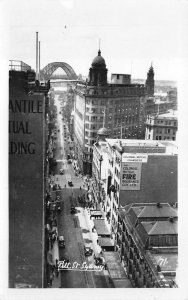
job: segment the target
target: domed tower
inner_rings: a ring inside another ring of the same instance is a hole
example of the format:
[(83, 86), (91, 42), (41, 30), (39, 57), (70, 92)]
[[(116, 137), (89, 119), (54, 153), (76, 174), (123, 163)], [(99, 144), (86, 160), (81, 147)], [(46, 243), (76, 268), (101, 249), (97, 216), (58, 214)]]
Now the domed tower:
[(107, 71), (106, 64), (104, 59), (101, 55), (101, 52), (99, 48), (98, 55), (93, 59), (91, 68), (89, 70), (89, 80), (88, 84), (94, 86), (103, 86), (107, 85)]
[(110, 133), (109, 130), (104, 127), (103, 127), (99, 129), (97, 133), (97, 141), (101, 140), (99, 141), (105, 141), (105, 139), (109, 137)]
[(154, 96), (154, 70), (152, 64), (151, 65), (151, 66), (147, 74), (147, 78), (145, 86), (146, 86), (146, 94), (149, 96)]

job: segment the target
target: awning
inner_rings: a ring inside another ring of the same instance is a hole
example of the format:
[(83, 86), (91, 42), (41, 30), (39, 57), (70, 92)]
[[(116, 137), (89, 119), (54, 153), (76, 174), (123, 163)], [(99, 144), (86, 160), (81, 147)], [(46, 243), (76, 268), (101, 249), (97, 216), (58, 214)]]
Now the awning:
[(99, 240), (99, 244), (101, 247), (101, 248), (106, 250), (107, 251), (114, 251), (114, 244), (113, 240), (109, 237), (99, 237), (98, 240)]
[(102, 212), (98, 210), (90, 210), (90, 216), (93, 217), (102, 217)]
[(106, 222), (105, 224), (105, 219), (95, 219), (94, 221), (94, 225), (97, 232), (98, 236), (110, 236), (110, 232), (108, 228), (107, 227)]
[(107, 264), (108, 269), (110, 276), (113, 279), (111, 280), (118, 279), (127, 278), (125, 271), (121, 263), (120, 264), (120, 259), (118, 253), (113, 251), (114, 252), (104, 252), (103, 255)]

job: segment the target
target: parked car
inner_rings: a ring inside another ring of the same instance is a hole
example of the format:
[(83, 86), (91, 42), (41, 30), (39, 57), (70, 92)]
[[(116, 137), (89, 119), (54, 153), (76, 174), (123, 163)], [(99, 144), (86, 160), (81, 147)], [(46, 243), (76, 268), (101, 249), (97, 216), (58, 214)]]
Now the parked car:
[(72, 163), (71, 159), (68, 159), (68, 164), (71, 164)]
[(68, 185), (71, 186), (73, 186), (73, 182), (72, 181), (68, 181)]
[(59, 173), (62, 175), (63, 173), (64, 175), (64, 169), (60, 169)]
[(76, 213), (76, 209), (75, 206), (71, 206), (71, 214), (75, 214)]
[(92, 248), (88, 246), (84, 246), (84, 250), (85, 256), (91, 256), (93, 253), (93, 249)]
[(59, 236), (59, 247), (65, 248), (65, 241), (64, 236)]

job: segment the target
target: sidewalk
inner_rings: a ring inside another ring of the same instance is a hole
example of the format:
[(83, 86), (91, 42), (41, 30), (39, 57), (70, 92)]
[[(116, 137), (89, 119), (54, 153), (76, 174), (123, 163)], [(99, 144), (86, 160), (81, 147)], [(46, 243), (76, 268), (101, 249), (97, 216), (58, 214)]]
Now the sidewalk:
[[(53, 265), (56, 265), (56, 258), (59, 262), (59, 247), (58, 242), (56, 239), (54, 243), (51, 252), (52, 250), (52, 259)], [(55, 273), (55, 277), (54, 275), (53, 279), (51, 288), (60, 288), (61, 286), (61, 279), (60, 272), (57, 277)], [(58, 237), (58, 230), (56, 226), (57, 235)]]

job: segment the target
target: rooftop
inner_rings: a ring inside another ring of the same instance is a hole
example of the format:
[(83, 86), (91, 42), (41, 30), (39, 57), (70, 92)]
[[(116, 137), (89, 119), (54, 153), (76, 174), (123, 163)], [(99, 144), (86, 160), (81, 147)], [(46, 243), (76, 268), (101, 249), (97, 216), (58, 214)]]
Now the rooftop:
[(178, 116), (177, 111), (175, 110), (169, 110), (167, 113), (155, 115), (154, 116), (150, 116), (151, 118), (156, 119), (168, 119), (177, 120)]
[(149, 155), (155, 155), (159, 154), (159, 155), (163, 154), (167, 155), (172, 154), (170, 155), (176, 154), (178, 153), (178, 149), (177, 144), (178, 143), (170, 141), (168, 142), (164, 141), (152, 140), (146, 140), (126, 139), (106, 139), (106, 141), (111, 147), (115, 147), (118, 151), (122, 151), (122, 149), (124, 153), (146, 153)]
[(163, 221), (145, 222), (141, 222), (142, 225), (145, 229), (148, 235), (176, 235), (178, 234), (177, 225), (177, 221), (170, 222), (172, 221), (169, 220), (167, 221)]
[(170, 205), (168, 206), (160, 204), (160, 206), (155, 205), (151, 206), (145, 206), (135, 207), (131, 207), (130, 211), (132, 209), (137, 217), (138, 218), (149, 218), (170, 217), (177, 217), (177, 210), (171, 207)]
[(178, 254), (176, 253), (159, 253), (161, 254), (152, 253), (151, 251), (148, 253), (151, 259), (155, 266), (159, 265), (161, 268), (161, 272), (176, 272), (176, 270), (178, 266)]

